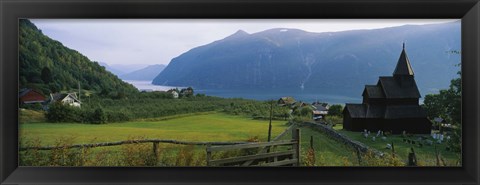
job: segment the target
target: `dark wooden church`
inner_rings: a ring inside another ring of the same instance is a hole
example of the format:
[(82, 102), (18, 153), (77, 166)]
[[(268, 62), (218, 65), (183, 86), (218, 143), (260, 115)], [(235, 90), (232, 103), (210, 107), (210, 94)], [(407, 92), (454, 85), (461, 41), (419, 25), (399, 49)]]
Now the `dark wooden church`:
[(376, 132), (380, 130), (397, 134), (404, 132), (416, 134), (430, 134), (432, 124), (427, 118), (426, 112), (419, 105), (419, 99), (421, 96), (414, 79), (414, 73), (405, 50), (405, 45), (403, 45), (403, 49), (395, 69), (392, 76), (380, 76), (376, 85), (366, 85), (362, 95), (363, 97), (363, 104), (346, 104), (343, 113), (344, 114), (343, 125), (344, 129), (352, 131), (362, 131), (365, 129)]

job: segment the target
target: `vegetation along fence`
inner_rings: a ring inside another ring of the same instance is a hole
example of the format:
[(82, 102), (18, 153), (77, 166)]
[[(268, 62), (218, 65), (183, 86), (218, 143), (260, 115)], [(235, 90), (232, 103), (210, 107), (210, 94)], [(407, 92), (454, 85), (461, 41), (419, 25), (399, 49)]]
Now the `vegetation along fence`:
[(100, 147), (115, 146), (127, 144), (135, 144), (148, 143), (152, 143), (152, 151), (155, 156), (158, 157), (158, 147), (159, 143), (179, 144), (184, 145), (201, 145), (205, 146), (206, 145), (210, 146), (223, 145), (229, 145), (244, 144), (249, 142), (203, 142), (181, 141), (173, 140), (157, 139), (143, 139), (139, 140), (131, 140), (112, 142), (97, 143), (89, 144), (63, 145), (65, 146), (53, 146), (31, 147), (25, 147), (19, 148), (20, 151), (31, 150), (50, 150), (61, 149), (84, 148), (91, 148)]
[[(206, 152), (207, 150), (207, 166), (300, 166), (300, 129), (296, 129), (292, 131), (292, 140), (284, 140), (267, 142), (249, 143), (224, 146), (217, 146), (207, 145)], [(212, 152), (222, 152), (231, 151), (233, 150), (239, 150), (239, 154), (234, 157), (215, 159), (212, 158)]]

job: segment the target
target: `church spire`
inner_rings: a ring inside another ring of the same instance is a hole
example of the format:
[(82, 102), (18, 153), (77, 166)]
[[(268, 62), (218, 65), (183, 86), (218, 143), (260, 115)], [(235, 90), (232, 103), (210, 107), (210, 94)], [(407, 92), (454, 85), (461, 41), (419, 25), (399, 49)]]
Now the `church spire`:
[(403, 43), (403, 48), (400, 56), (393, 74), (394, 76), (401, 75), (406, 75), (413, 76), (414, 74), (413, 70), (410, 64), (410, 62), (406, 53), (405, 48), (405, 43)]

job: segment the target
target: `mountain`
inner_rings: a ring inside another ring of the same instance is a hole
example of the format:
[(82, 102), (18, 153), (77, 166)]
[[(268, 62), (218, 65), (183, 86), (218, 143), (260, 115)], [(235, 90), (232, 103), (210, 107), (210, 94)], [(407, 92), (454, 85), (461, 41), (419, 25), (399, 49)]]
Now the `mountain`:
[(127, 72), (118, 69), (111, 66), (106, 63), (102, 62), (98, 62), (100, 63), (98, 64), (104, 67), (105, 67), (106, 70), (118, 76), (119, 76), (126, 73)]
[(109, 72), (97, 62), (92, 61), (77, 51), (67, 48), (61, 43), (46, 36), (32, 23), (26, 19), (20, 19), (19, 24), (19, 76), (20, 88), (34, 88), (40, 90), (46, 94), (51, 92), (68, 91), (78, 88), (79, 82), (83, 90), (92, 90), (97, 92), (112, 93), (130, 93), (137, 92), (137, 89), (133, 86), (120, 80), (117, 76)]
[(435, 92), (439, 89), (447, 88), (451, 79), (456, 78), (459, 67), (454, 66), (460, 62), (460, 56), (447, 52), (451, 50), (460, 50), (460, 22), (424, 25), (409, 25), (379, 29), (318, 33), (307, 32), (299, 29), (278, 28), (250, 34), (240, 30), (232, 35), (209, 44), (194, 48), (171, 60), (170, 64), (151, 82), (156, 85), (179, 86), (191, 86), (197, 89), (230, 89), (281, 90), (285, 89), (354, 96), (360, 96), (365, 84), (376, 84), (379, 76), (391, 76), (402, 50), (402, 43), (406, 41), (406, 50), (415, 74), (415, 78), (422, 94)]
[(167, 66), (163, 65), (159, 64), (160, 65), (150, 65), (144, 68), (125, 74), (119, 76), (121, 79), (126, 80), (131, 80), (148, 81), (152, 81), (159, 73), (163, 71), (163, 69)]
[(100, 65), (105, 67), (107, 71), (109, 71), (114, 74), (118, 76), (124, 75), (128, 73), (135, 72), (133, 71), (139, 70), (148, 66), (147, 64), (114, 64), (110, 65), (106, 63), (100, 62), (99, 63)]

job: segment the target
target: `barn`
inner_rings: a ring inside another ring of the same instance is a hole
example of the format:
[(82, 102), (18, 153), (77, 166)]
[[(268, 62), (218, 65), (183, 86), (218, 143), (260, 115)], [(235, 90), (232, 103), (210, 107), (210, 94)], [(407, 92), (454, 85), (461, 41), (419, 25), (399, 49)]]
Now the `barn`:
[(44, 95), (40, 92), (36, 90), (30, 89), (21, 89), (19, 93), (19, 100), (20, 104), (32, 104), (41, 103), (45, 102), (46, 99)]
[(404, 132), (416, 134), (430, 134), (432, 123), (428, 119), (425, 111), (419, 104), (420, 93), (414, 79), (414, 73), (405, 50), (405, 44), (392, 76), (380, 77), (376, 85), (366, 85), (362, 94), (363, 98), (362, 104), (351, 104), (347, 103), (343, 112), (344, 117), (343, 122), (344, 129), (352, 131), (362, 131), (365, 129), (373, 131), (380, 130), (398, 134)]

